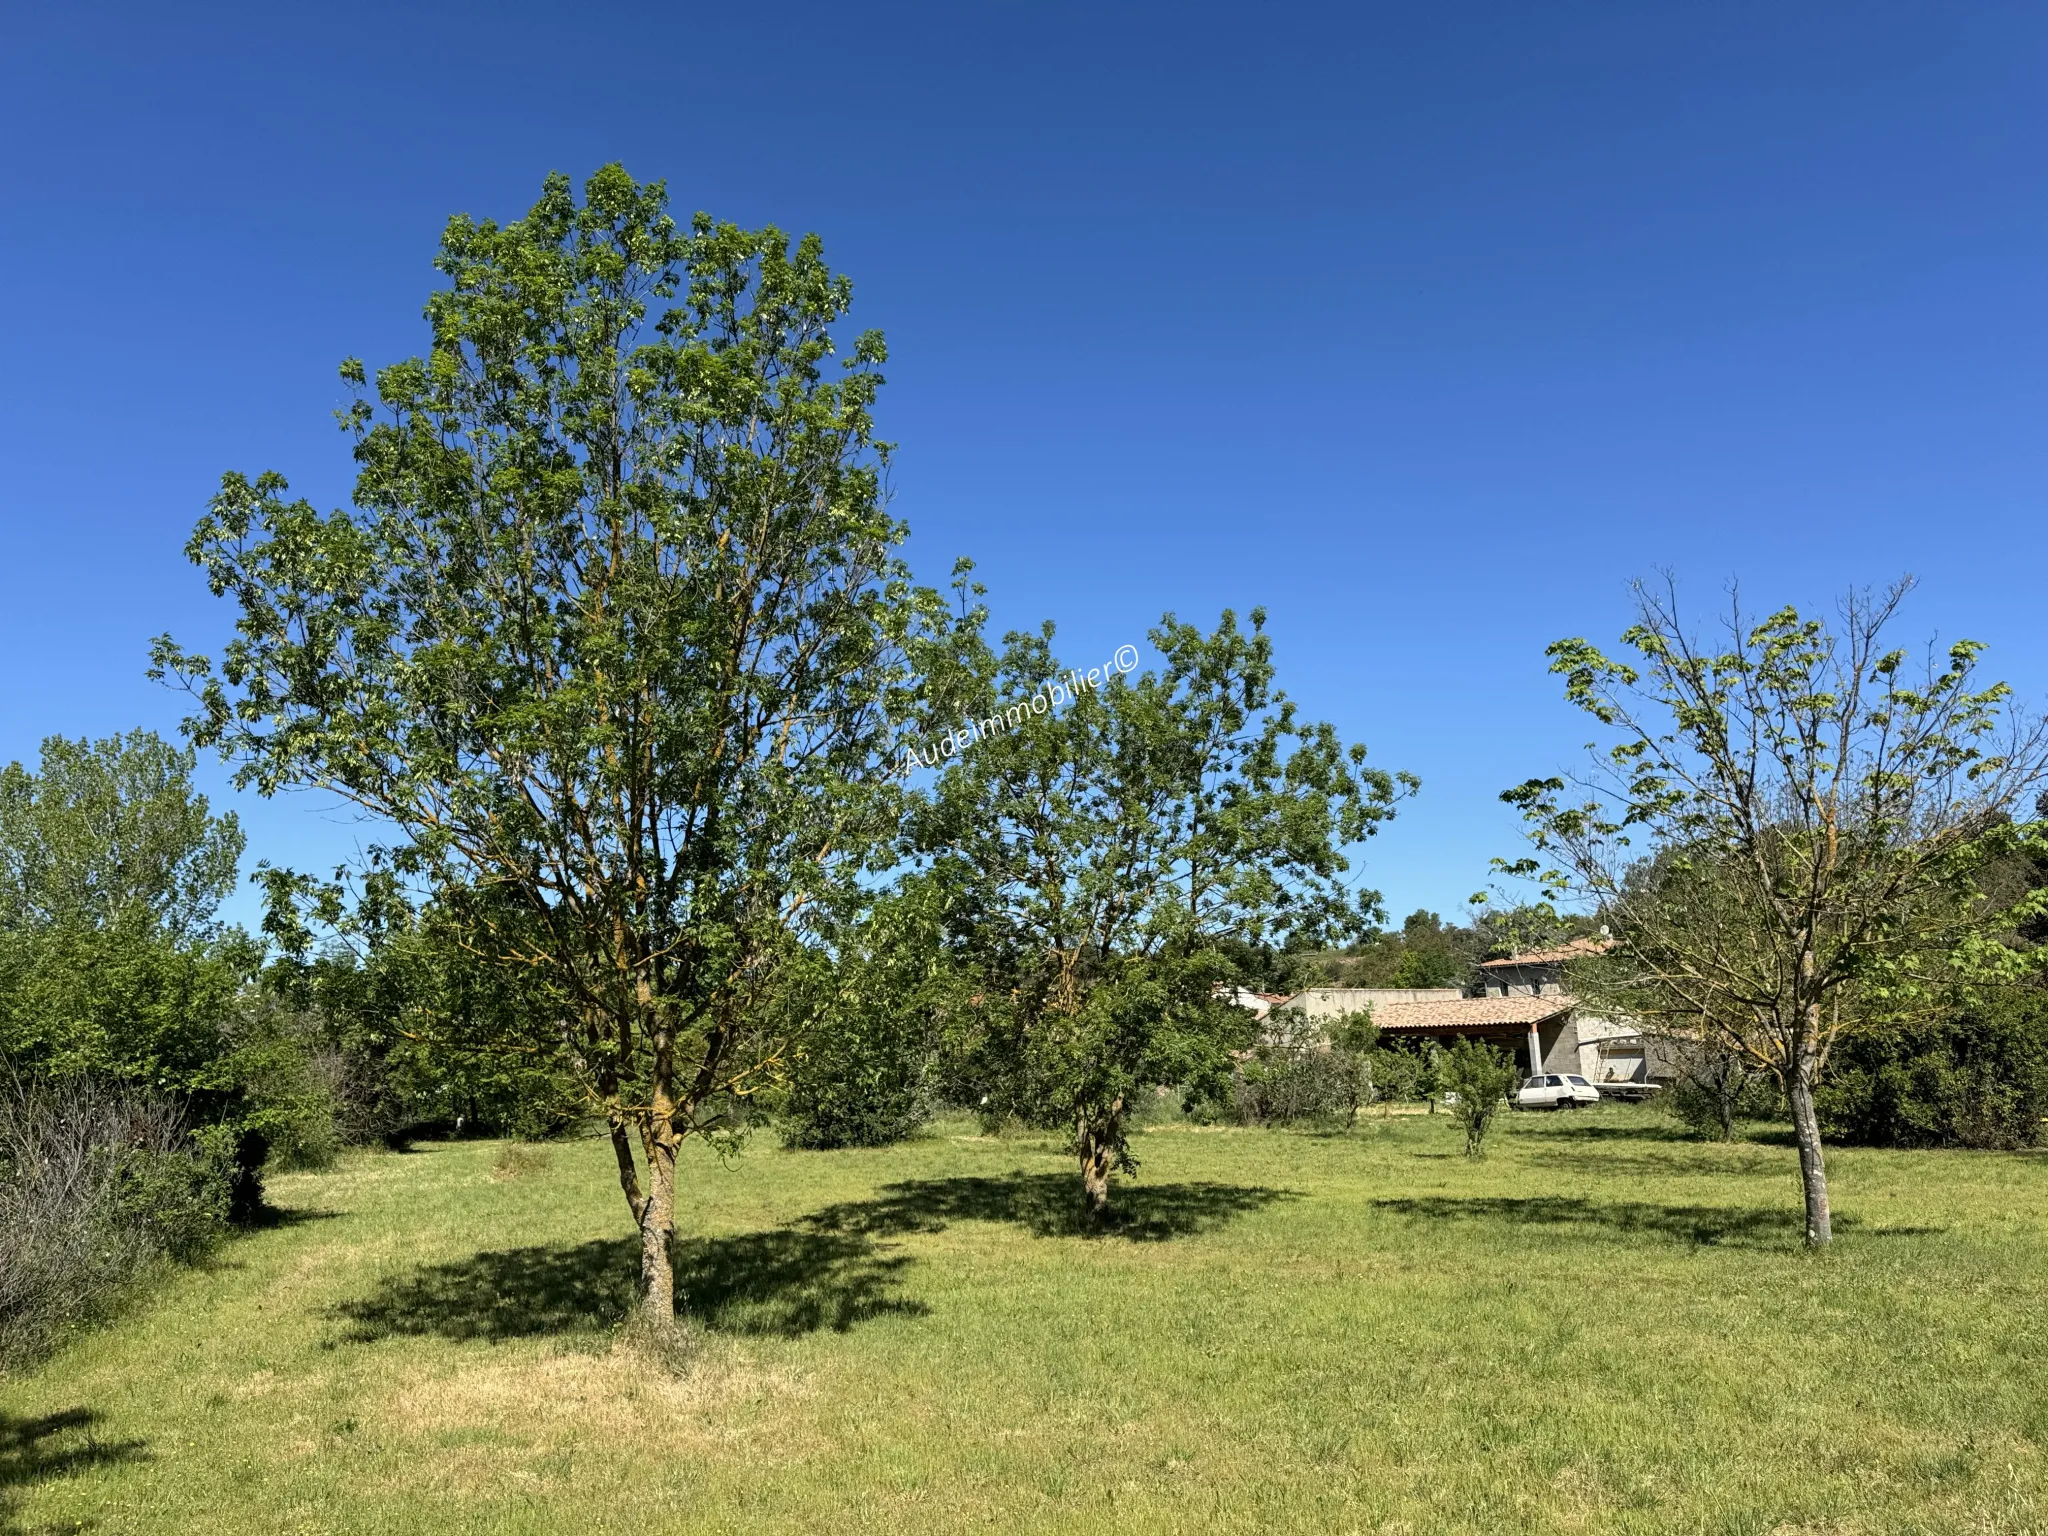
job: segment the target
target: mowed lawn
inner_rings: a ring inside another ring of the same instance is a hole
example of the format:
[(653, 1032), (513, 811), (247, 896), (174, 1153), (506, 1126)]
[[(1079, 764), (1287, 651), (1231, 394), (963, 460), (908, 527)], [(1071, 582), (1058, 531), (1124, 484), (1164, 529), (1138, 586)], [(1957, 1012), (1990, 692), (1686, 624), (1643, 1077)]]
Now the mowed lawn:
[(1801, 1252), (1791, 1148), (1684, 1140), (1650, 1110), (1508, 1119), (1488, 1159), (1468, 1163), (1446, 1118), (1405, 1116), (1344, 1136), (1159, 1128), (1139, 1138), (1142, 1176), (1118, 1185), (1126, 1225), (1103, 1237), (1072, 1230), (1072, 1167), (1052, 1140), (982, 1139), (960, 1124), (895, 1149), (818, 1155), (757, 1143), (730, 1169), (695, 1148), (686, 1172), (683, 1281), (708, 1340), (687, 1377), (665, 1377), (613, 1342), (635, 1263), (606, 1145), (593, 1139), (534, 1150), (478, 1141), (352, 1156), (334, 1172), (273, 1180), (286, 1223), (233, 1244), (213, 1270), (176, 1277), (143, 1309), (0, 1390), (0, 1529), (126, 1532), (1266, 1531), (1465, 1532), (2012, 1532), (2048, 1530), (2048, 1161), (2028, 1156), (1840, 1151), (1833, 1156), (1841, 1236), (1829, 1255)]

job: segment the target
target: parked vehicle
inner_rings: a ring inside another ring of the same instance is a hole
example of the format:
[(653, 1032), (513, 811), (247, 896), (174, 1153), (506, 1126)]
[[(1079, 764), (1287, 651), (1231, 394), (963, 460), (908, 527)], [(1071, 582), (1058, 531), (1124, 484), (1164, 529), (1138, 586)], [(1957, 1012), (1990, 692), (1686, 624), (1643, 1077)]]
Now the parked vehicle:
[(1598, 1104), (1601, 1093), (1585, 1077), (1569, 1074), (1550, 1074), (1527, 1078), (1517, 1093), (1515, 1101), (1518, 1107), (1526, 1109), (1550, 1108), (1563, 1109), (1585, 1104)]

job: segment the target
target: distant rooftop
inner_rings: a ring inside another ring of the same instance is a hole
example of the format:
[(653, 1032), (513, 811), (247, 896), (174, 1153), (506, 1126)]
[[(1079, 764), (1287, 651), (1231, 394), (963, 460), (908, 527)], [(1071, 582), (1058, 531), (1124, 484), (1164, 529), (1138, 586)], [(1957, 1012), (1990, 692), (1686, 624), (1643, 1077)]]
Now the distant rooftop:
[(1575, 940), (1553, 949), (1519, 954), (1482, 963), (1482, 968), (1486, 969), (1558, 964), (1602, 953), (1613, 947), (1613, 939), (1604, 937), (1588, 937)]
[(1497, 1027), (1537, 1025), (1571, 1011), (1577, 1001), (1569, 996), (1555, 994), (1547, 996), (1482, 997), (1381, 1004), (1373, 1007), (1373, 1023), (1384, 1031), (1464, 1031)]

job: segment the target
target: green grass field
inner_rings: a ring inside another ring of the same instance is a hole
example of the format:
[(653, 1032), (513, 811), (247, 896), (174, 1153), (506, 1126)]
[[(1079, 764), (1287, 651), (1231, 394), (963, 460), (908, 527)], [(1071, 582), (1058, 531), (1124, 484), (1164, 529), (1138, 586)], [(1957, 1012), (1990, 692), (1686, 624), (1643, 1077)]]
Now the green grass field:
[(526, 1149), (482, 1141), (352, 1156), (334, 1172), (273, 1180), (287, 1222), (233, 1244), (211, 1271), (180, 1275), (117, 1326), (81, 1340), (35, 1375), (0, 1382), (0, 1529), (126, 1532), (1266, 1531), (1461, 1532), (2012, 1532), (2048, 1530), (2048, 1162), (2026, 1156), (1840, 1151), (1834, 1159), (1841, 1237), (1829, 1255), (1801, 1252), (1791, 1148), (1685, 1141), (1649, 1111), (1606, 1108), (1573, 1116), (1510, 1118), (1485, 1162), (1467, 1163), (1446, 1118), (1400, 1117), (1345, 1137), (1161, 1128), (1139, 1138), (1142, 1177), (1118, 1186), (1125, 1226), (1101, 1237), (1072, 1230), (1072, 1167), (1051, 1140), (982, 1139), (957, 1125), (902, 1148), (822, 1155), (755, 1146), (730, 1170), (700, 1152), (687, 1168), (682, 1280), (707, 1342), (687, 1377), (655, 1376), (611, 1331), (632, 1290), (633, 1251), (603, 1142)]

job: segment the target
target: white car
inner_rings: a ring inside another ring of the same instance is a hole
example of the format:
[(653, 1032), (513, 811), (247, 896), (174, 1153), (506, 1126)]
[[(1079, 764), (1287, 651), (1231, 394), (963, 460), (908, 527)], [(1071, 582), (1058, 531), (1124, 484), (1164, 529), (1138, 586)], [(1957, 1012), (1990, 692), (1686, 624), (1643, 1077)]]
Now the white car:
[(1597, 1104), (1601, 1097), (1598, 1089), (1582, 1076), (1551, 1074), (1527, 1078), (1516, 1095), (1516, 1106), (1526, 1109), (1549, 1108), (1564, 1109), (1579, 1105)]

